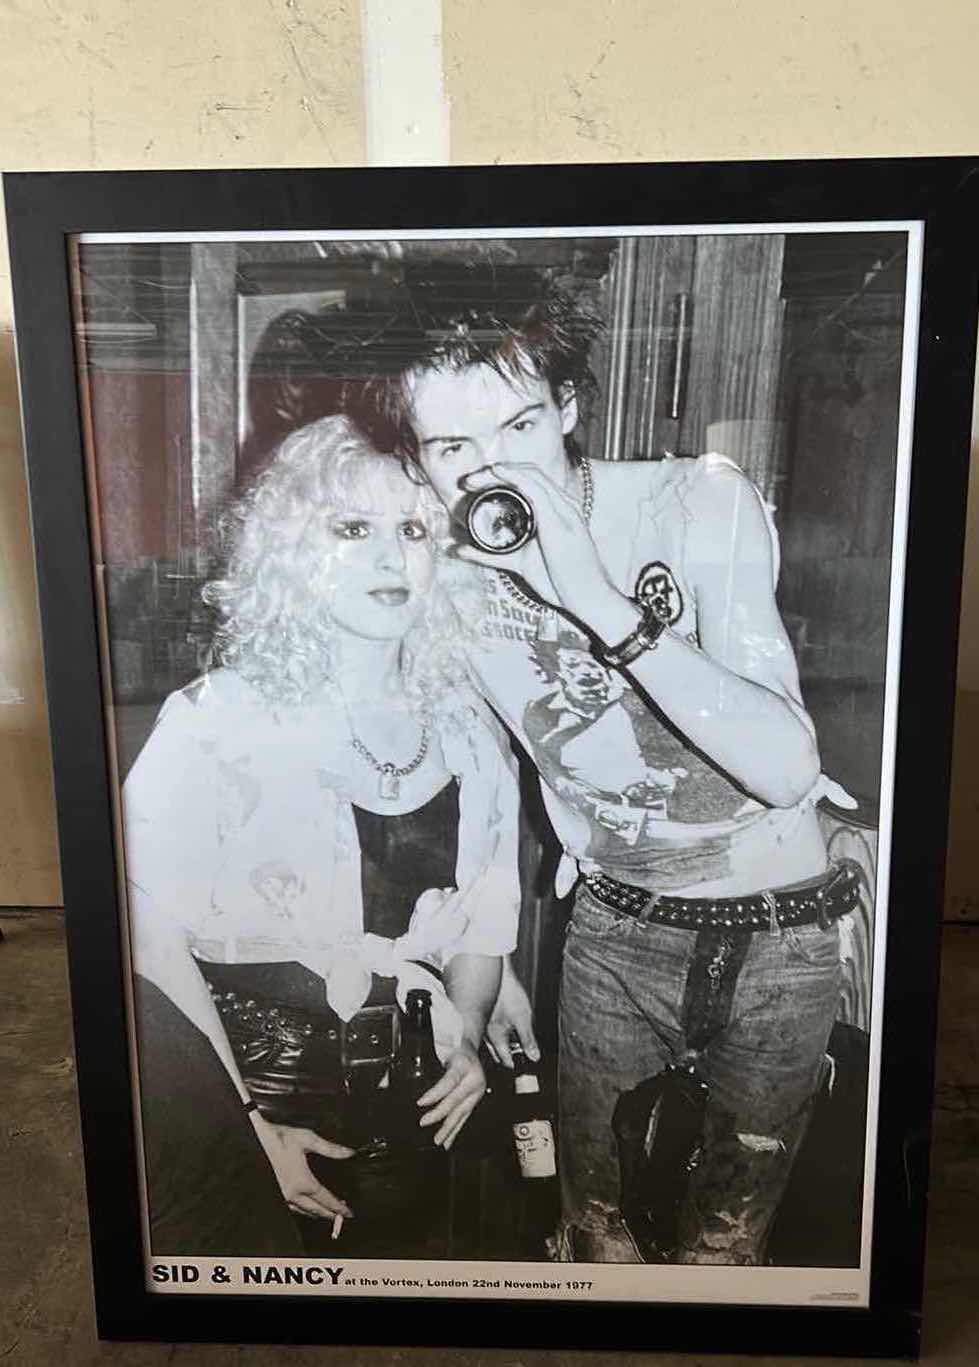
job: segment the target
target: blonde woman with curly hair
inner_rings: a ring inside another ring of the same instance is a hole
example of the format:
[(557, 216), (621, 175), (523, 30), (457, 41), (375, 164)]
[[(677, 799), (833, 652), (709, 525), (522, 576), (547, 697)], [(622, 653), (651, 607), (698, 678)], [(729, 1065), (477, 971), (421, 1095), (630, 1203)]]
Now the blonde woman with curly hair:
[[(370, 1116), (394, 1049), (396, 1005), (412, 987), (428, 988), (443, 1077), (420, 1099), (419, 1134), (447, 1151), (486, 1090), (478, 1051), (500, 980), (502, 958), (514, 949), (519, 903), (516, 784), (506, 737), (466, 679), (467, 589), (439, 557), (446, 516), (433, 496), (369, 446), (347, 418), (324, 418), (285, 439), (272, 463), (228, 519), (226, 572), (204, 590), (219, 615), (212, 670), (168, 699), (124, 786), (125, 845), (137, 990), (137, 1016), (152, 1242), (154, 1253), (290, 1253), (299, 1246), (291, 1213), (330, 1222), (337, 1250), (369, 1252), (368, 1226), (389, 1253), (411, 1251), (413, 1235), (390, 1209), (371, 1222), (342, 1191), (351, 1155), (370, 1145)], [(312, 1172), (329, 1166), (335, 1191)]]

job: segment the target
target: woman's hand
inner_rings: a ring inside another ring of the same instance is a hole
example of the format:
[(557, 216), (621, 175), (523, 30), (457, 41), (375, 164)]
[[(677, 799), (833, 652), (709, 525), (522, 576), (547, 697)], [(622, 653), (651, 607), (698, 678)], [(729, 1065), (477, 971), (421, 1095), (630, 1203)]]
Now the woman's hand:
[(421, 1126), (440, 1125), (432, 1141), (448, 1150), (464, 1124), (486, 1090), (486, 1078), (476, 1050), (464, 1039), (447, 1061), (443, 1077), (419, 1098), (418, 1107), (432, 1108), (426, 1110), (420, 1121)]
[(512, 1068), (513, 1064), (510, 1049), (510, 1036), (515, 1032), (528, 1058), (535, 1062), (540, 1059), (540, 1050), (534, 1033), (532, 1007), (526, 992), (513, 970), (509, 958), (504, 959), (500, 988), (486, 1031), (487, 1044), (495, 1059), (505, 1067)]
[(353, 1149), (325, 1140), (310, 1129), (271, 1123), (254, 1111), (252, 1115), (253, 1126), (272, 1167), (286, 1203), (294, 1212), (320, 1219), (332, 1219), (338, 1215), (352, 1219), (353, 1212), (348, 1205), (319, 1182), (310, 1169), (306, 1157), (307, 1153), (315, 1153), (331, 1159), (347, 1159), (353, 1155)]

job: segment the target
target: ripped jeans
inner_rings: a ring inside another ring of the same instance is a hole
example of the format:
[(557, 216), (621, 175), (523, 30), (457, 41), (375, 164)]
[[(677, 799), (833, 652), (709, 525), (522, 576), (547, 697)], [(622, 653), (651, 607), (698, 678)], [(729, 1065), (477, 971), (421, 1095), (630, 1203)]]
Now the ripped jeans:
[(741, 963), (724, 975), (721, 1000), (712, 1002), (709, 1033), (692, 1050), (689, 1035), (693, 999), (703, 986), (706, 932), (663, 927), (607, 909), (579, 884), (564, 953), (560, 1007), (559, 1100), (563, 1215), (557, 1243), (560, 1258), (600, 1262), (641, 1262), (618, 1211), (620, 1173), (610, 1118), (619, 1095), (669, 1064), (693, 1061), (709, 1089), (701, 1159), (691, 1176), (680, 1216), (677, 1263), (756, 1265), (763, 1260), (766, 1240), (807, 1125), (812, 1101), (821, 1080), (826, 1047), (840, 1000), (839, 928), (815, 925), (755, 932), (738, 938), (735, 952)]

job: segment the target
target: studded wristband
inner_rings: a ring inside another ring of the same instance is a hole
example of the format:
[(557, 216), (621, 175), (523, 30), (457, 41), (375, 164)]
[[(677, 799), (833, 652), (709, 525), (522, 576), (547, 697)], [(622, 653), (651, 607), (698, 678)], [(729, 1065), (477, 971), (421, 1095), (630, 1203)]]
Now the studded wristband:
[(636, 604), (642, 611), (642, 617), (636, 629), (622, 640), (616, 647), (599, 647), (599, 657), (604, 664), (614, 668), (627, 667), (643, 654), (655, 648), (666, 624), (654, 612), (650, 606)]

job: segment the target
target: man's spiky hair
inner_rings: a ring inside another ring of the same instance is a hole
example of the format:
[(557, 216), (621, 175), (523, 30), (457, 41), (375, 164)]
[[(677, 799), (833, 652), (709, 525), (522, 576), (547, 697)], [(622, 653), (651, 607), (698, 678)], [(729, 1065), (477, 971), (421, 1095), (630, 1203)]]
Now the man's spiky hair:
[(412, 380), (427, 370), (460, 371), (486, 364), (508, 380), (545, 379), (558, 402), (573, 388), (579, 402), (587, 403), (597, 389), (590, 365), (590, 351), (602, 324), (540, 270), (484, 258), (450, 259), (405, 264), (400, 284), (392, 293), (392, 313), (367, 342), (360, 355), (361, 379), (349, 387), (350, 410), (380, 448), (394, 451), (403, 458), (417, 460), (418, 448), (412, 425)]

